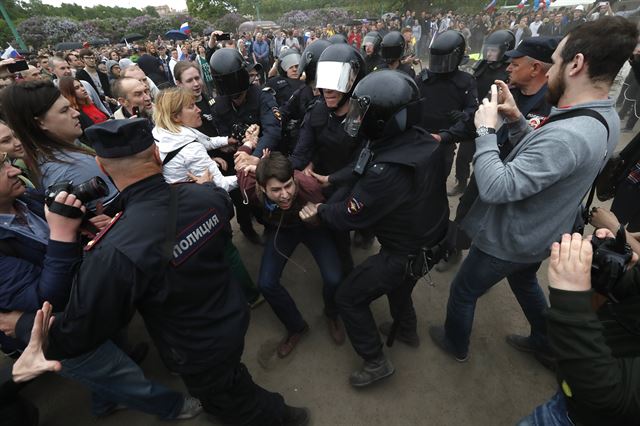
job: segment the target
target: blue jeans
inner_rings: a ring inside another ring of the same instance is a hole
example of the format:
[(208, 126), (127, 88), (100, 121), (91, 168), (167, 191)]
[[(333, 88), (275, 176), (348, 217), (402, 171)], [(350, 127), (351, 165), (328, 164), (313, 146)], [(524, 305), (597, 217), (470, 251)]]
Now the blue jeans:
[(78, 381), (86, 386), (93, 392), (92, 405), (92, 413), (97, 416), (108, 414), (117, 404), (122, 404), (132, 409), (159, 416), (164, 419), (175, 418), (182, 408), (184, 398), (182, 394), (150, 381), (145, 377), (139, 366), (111, 341), (107, 341), (93, 351), (74, 358), (61, 361), (63, 368), (59, 375)]
[(285, 326), (290, 333), (300, 332), (304, 327), (305, 323), (293, 299), (280, 282), (281, 275), (289, 258), (300, 243), (304, 244), (310, 251), (320, 270), (323, 281), (323, 296), (326, 315), (333, 318), (337, 316), (337, 309), (335, 303), (334, 296), (342, 277), (340, 260), (338, 256), (335, 244), (329, 232), (321, 228), (310, 229), (303, 226), (299, 226), (291, 228), (279, 228), (276, 239), (276, 229), (270, 229), (263, 253), (258, 280), (258, 287), (276, 315)]
[(472, 245), (467, 256), (461, 265), (451, 285), (447, 308), (447, 315), (445, 325), (446, 334), (457, 354), (467, 354), (477, 300), (494, 285), (506, 277), (513, 292), (531, 326), (531, 335), (532, 343), (544, 350), (548, 350), (546, 331), (546, 323), (542, 313), (547, 307), (547, 302), (537, 280), (536, 274), (541, 262), (531, 263), (516, 263), (499, 259), (485, 253)]
[(516, 426), (574, 426), (574, 423), (569, 419), (565, 399), (559, 390), (549, 401), (535, 408), (532, 414), (522, 419)]

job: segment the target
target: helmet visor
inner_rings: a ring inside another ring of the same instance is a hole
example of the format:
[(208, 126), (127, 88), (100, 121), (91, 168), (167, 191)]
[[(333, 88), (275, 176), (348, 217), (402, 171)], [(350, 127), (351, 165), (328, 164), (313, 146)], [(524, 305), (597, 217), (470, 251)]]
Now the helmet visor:
[(362, 125), (365, 116), (370, 106), (370, 99), (367, 97), (361, 97), (359, 98), (351, 98), (349, 102), (349, 110), (343, 122), (343, 127), (345, 131), (349, 136), (353, 137), (357, 136)]
[(459, 53), (455, 51), (444, 55), (431, 54), (429, 66), (429, 70), (435, 73), (448, 73), (456, 70), (460, 62), (460, 58)]
[(500, 61), (504, 58), (505, 50), (505, 46), (496, 44), (487, 44), (485, 43), (482, 48), (482, 58), (488, 62), (496, 62)]
[(232, 73), (220, 75), (214, 75), (213, 79), (216, 89), (218, 95), (223, 96), (229, 96), (236, 95), (248, 89), (250, 84), (248, 71), (244, 68)]
[(299, 65), (301, 57), (302, 56), (296, 53), (291, 53), (287, 55), (281, 60), (281, 67), (285, 72), (291, 67), (297, 65)]
[(376, 42), (379, 42), (379, 37), (369, 36), (365, 36), (362, 42), (363, 45), (369, 44), (376, 45)]
[(349, 93), (357, 76), (357, 71), (352, 67), (350, 63), (342, 62), (323, 61), (318, 63), (316, 73), (316, 88), (334, 90), (344, 93)]

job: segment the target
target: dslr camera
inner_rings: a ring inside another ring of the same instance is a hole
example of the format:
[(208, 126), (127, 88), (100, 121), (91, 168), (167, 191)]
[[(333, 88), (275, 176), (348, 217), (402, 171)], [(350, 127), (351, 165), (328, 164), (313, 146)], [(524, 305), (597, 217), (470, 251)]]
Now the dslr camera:
[(591, 241), (593, 248), (593, 253), (591, 273), (591, 280), (592, 288), (597, 292), (605, 296), (614, 302), (618, 302), (615, 293), (616, 286), (624, 274), (627, 270), (627, 266), (631, 260), (633, 253), (630, 246), (626, 242), (626, 236), (624, 227), (620, 226), (615, 238), (599, 238), (594, 234)]
[(62, 181), (54, 183), (47, 188), (45, 196), (45, 203), (50, 207), (57, 195), (63, 191), (74, 195), (84, 204), (97, 200), (109, 194), (109, 188), (103, 179), (98, 176), (96, 176), (78, 185), (73, 185), (73, 181)]
[(234, 123), (232, 126), (231, 133), (231, 137), (239, 141), (239, 144), (242, 144), (245, 137), (246, 132), (250, 126), (248, 124), (242, 123)]

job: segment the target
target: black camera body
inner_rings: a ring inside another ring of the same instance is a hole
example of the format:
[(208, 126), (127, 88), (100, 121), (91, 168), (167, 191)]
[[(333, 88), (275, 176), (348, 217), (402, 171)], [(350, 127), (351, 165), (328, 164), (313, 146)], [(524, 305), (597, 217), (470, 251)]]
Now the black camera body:
[(75, 196), (84, 204), (94, 201), (108, 195), (109, 193), (109, 188), (103, 179), (98, 176), (96, 176), (78, 185), (73, 185), (73, 181), (62, 181), (54, 183), (47, 188), (45, 196), (45, 202), (50, 208), (56, 196), (60, 193), (64, 191)]
[(245, 134), (249, 127), (251, 127), (247, 124), (243, 123), (234, 123), (232, 126), (231, 133), (231, 137), (239, 141), (239, 144), (241, 144), (245, 138)]
[(615, 296), (615, 287), (627, 270), (627, 266), (631, 260), (633, 253), (630, 246), (626, 242), (625, 228), (621, 226), (617, 233), (615, 238), (607, 238), (601, 239), (593, 235), (591, 241), (593, 248), (593, 255), (591, 273), (591, 280), (592, 288), (597, 292), (607, 297), (614, 302), (619, 302)]

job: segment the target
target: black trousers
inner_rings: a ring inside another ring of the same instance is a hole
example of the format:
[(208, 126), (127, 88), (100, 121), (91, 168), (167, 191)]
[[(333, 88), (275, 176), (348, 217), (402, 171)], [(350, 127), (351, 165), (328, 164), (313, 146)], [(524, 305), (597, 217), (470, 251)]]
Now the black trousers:
[(466, 183), (470, 176), (470, 167), (475, 151), (475, 141), (471, 140), (472, 141), (464, 141), (459, 143), (458, 150), (455, 162), (456, 166), (456, 178), (458, 182), (462, 182)]
[(23, 397), (19, 395), (19, 391), (24, 387), (24, 383), (18, 384), (11, 381), (0, 384), (0, 424), (7, 426), (38, 426), (39, 412), (35, 405)]
[(392, 318), (399, 323), (399, 330), (415, 331), (417, 326), (417, 318), (410, 294), (417, 281), (406, 276), (407, 256), (394, 254), (382, 249), (378, 254), (372, 256), (356, 267), (339, 288), (336, 294), (336, 302), (347, 333), (352, 345), (359, 356), (366, 360), (373, 360), (382, 355), (382, 342), (369, 305), (383, 295), (387, 295)]
[(283, 423), (285, 405), (283, 397), (279, 394), (270, 392), (254, 383), (245, 365), (240, 362), (239, 355), (229, 362), (213, 366), (208, 370), (196, 374), (182, 375), (182, 379), (191, 395), (199, 399), (203, 405), (204, 411), (216, 417), (225, 424), (234, 425), (261, 426), (279, 426)]

